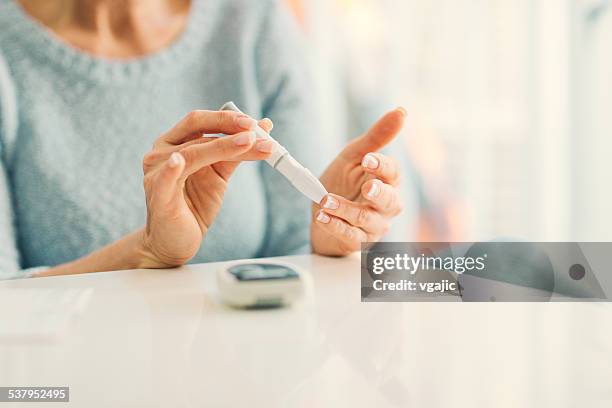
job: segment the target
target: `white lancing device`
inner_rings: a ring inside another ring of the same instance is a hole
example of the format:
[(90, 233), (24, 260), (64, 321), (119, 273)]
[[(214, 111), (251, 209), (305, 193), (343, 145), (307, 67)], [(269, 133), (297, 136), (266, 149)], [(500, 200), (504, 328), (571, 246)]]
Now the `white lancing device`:
[[(269, 165), (280, 173), (299, 191), (305, 196), (317, 204), (329, 193), (321, 183), (309, 170), (296, 161), (286, 149), (259, 126), (256, 126), (254, 130), (257, 136), (261, 138), (268, 139), (274, 142), (274, 148), (270, 158), (266, 160)], [(228, 102), (219, 110), (224, 111), (231, 111), (243, 113), (233, 102)]]

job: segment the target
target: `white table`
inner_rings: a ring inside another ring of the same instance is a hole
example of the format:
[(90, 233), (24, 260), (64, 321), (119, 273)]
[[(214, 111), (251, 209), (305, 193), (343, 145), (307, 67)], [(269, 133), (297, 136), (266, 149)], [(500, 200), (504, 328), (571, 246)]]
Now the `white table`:
[(549, 304), (360, 303), (359, 258), (331, 259), (313, 256), (281, 258), (311, 272), (312, 287), (302, 303), (286, 310), (238, 311), (219, 304), (214, 274), (221, 264), (191, 266), (171, 271), (133, 271), (4, 282), (0, 283), (0, 295), (13, 288), (93, 288), (90, 299), (83, 312), (71, 325), (65, 336), (51, 342), (0, 344), (0, 386), (71, 386), (71, 407), (243, 407), (247, 406), (332, 407), (607, 407), (612, 406), (612, 307), (608, 304), (565, 303)]

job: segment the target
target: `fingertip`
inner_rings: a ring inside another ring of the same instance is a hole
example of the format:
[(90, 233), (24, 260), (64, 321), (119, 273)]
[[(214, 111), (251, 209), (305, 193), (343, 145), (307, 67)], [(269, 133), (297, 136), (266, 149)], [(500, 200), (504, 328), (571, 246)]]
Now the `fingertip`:
[(272, 153), (268, 152), (268, 153), (264, 152), (260, 152), (255, 149), (251, 152), (247, 153), (247, 156), (244, 161), (260, 161), (269, 159), (271, 157)]
[(362, 189), (362, 194), (366, 199), (371, 201), (375, 199), (380, 193), (382, 189), (382, 183), (379, 179), (375, 179), (367, 182), (363, 184)]
[(241, 129), (248, 130), (253, 130), (257, 124), (257, 121), (253, 119), (246, 115), (240, 114), (239, 114), (234, 118), (235, 122)]
[(380, 165), (380, 161), (376, 156), (374, 153), (369, 153), (364, 156), (364, 157), (361, 164), (364, 169), (371, 171), (378, 169)]
[(326, 210), (335, 210), (339, 209), (340, 205), (340, 203), (339, 199), (330, 194), (328, 194), (321, 202), (321, 207)]
[(321, 223), (322, 224), (329, 224), (331, 221), (331, 217), (324, 212), (325, 211), (320, 210), (318, 213), (316, 218), (317, 222)]
[(235, 146), (246, 149), (252, 147), (253, 144), (256, 138), (255, 132), (249, 131), (251, 132), (245, 132), (235, 135), (232, 140)]
[(255, 147), (258, 152), (266, 154), (271, 154), (273, 151), (275, 146), (274, 141), (267, 139), (262, 139), (258, 140)]
[(160, 180), (164, 183), (171, 183), (179, 179), (183, 172), (186, 165), (186, 158), (180, 152), (175, 152), (170, 155), (166, 161), (166, 166), (161, 168), (161, 170), (159, 173)]
[(405, 120), (407, 116), (407, 111), (403, 108), (397, 108), (384, 115), (375, 127), (384, 134), (384, 133), (391, 134), (395, 137), (399, 133), (405, 124)]
[(399, 132), (404, 125), (407, 117), (407, 111), (403, 108), (397, 108), (390, 112), (387, 116), (387, 126), (395, 132)]
[(269, 133), (273, 130), (274, 126), (274, 124), (271, 119), (267, 118), (263, 118), (259, 123), (259, 126), (265, 131), (268, 133)]
[(329, 195), (330, 194), (326, 195), (325, 195), (318, 204), (322, 208), (324, 207), (324, 203), (325, 203)]
[(183, 155), (178, 152), (173, 152), (168, 159), (167, 164), (168, 162), (168, 167), (171, 169), (176, 169), (182, 166), (185, 162)]

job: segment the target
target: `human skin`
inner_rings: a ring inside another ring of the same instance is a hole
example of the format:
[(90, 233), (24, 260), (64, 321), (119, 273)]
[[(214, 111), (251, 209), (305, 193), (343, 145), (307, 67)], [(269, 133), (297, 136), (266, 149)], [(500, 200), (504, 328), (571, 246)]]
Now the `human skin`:
[[(267, 160), (273, 147), (269, 141), (256, 139), (252, 129), (257, 124), (269, 132), (273, 126), (269, 118), (259, 121), (233, 112), (195, 111), (189, 113), (169, 131), (159, 136), (153, 148), (143, 159), (144, 181), (147, 209), (147, 225), (113, 243), (82, 258), (41, 272), (36, 276), (47, 276), (142, 268), (170, 268), (185, 264), (195, 255), (220, 209), (226, 188), (231, 176), (242, 161)], [(384, 235), (392, 218), (398, 214), (402, 205), (396, 188), (399, 177), (398, 166), (393, 160), (376, 152), (397, 135), (405, 117), (403, 109), (388, 114), (368, 133), (348, 146), (331, 164), (321, 178), (328, 191), (333, 192), (318, 205), (314, 205), (311, 232), (313, 252), (333, 256), (346, 255), (358, 249), (361, 242), (378, 240)], [(21, 0), (23, 9), (64, 41), (89, 54), (105, 58), (126, 59), (147, 55), (170, 45), (184, 31), (190, 7), (189, 0)], [(201, 138), (202, 134), (227, 133), (227, 138)]]
[(403, 202), (399, 192), (400, 174), (400, 166), (396, 160), (378, 152), (395, 138), (402, 129), (406, 116), (406, 111), (401, 107), (384, 115), (369, 131), (349, 144), (330, 165), (321, 177), (321, 181), (331, 194), (324, 198), (321, 203), (312, 207), (313, 218), (311, 229), (311, 237), (313, 252), (330, 256), (343, 256), (359, 250), (362, 242), (378, 242), (388, 231), (393, 219), (403, 211)]

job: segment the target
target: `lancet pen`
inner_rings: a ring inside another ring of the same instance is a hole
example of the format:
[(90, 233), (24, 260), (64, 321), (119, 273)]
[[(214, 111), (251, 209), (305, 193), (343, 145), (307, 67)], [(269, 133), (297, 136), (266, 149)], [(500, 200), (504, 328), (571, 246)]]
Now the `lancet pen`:
[[(280, 173), (299, 191), (305, 196), (314, 202), (319, 203), (329, 193), (321, 183), (309, 170), (296, 161), (286, 149), (259, 126), (256, 126), (254, 130), (258, 137), (268, 139), (273, 141), (275, 145), (271, 157), (266, 161), (269, 165)], [(242, 113), (242, 111), (232, 102), (228, 102), (220, 108), (223, 111), (232, 111)]]

